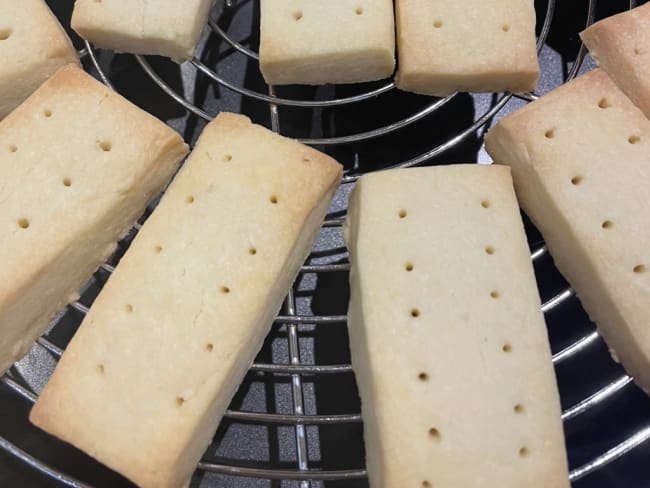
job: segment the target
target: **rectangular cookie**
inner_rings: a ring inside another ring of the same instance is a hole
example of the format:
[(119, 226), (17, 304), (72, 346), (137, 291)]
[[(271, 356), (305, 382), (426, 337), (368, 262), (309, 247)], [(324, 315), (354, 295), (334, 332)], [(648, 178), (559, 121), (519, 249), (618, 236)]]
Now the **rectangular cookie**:
[(81, 37), (90, 41), (97, 47), (111, 49), (117, 52), (123, 52), (164, 56), (180, 61), (191, 59), (215, 0), (158, 0), (154, 2), (146, 0), (76, 0), (72, 17), (72, 27)]
[(394, 56), (395, 46), (393, 4), (392, 0), (340, 0), (325, 2), (321, 0), (263, 0), (261, 4), (260, 67), (266, 82), (273, 85), (299, 84), (318, 85), (329, 83), (353, 83), (377, 80), (389, 77), (393, 74), (395, 62)]
[(0, 123), (0, 277), (0, 374), (26, 353), (34, 341), (44, 330), (57, 311), (78, 298), (77, 292), (97, 268), (115, 251), (117, 241), (126, 233), (143, 212), (148, 201), (161, 191), (188, 150), (181, 137), (170, 128), (113, 92), (74, 65), (68, 65), (57, 72), (25, 102)]
[(578, 78), (501, 120), (486, 136), (486, 148), (496, 162), (511, 165), (518, 197), (522, 207), (542, 233), (558, 268), (572, 285), (591, 319), (595, 321), (611, 352), (646, 392), (650, 392), (650, 339), (647, 322), (650, 305), (650, 257), (647, 252), (650, 239), (650, 120), (623, 94), (603, 71), (597, 69)]
[(352, 360), (362, 401), (368, 476), (372, 488), (416, 487), (421, 488), (444, 487), (554, 488), (569, 487), (559, 400), (544, 319), (524, 231), (508, 168), (493, 166), (453, 165), (442, 167), (396, 170), (362, 176), (352, 194), (345, 231), (351, 262), (351, 296), (349, 312), (349, 329)]
[(629, 11), (601, 20), (580, 33), (580, 37), (588, 48), (592, 57), (598, 62), (600, 66), (629, 98), (650, 118), (650, 2)]
[(536, 15), (533, 0), (396, 0), (397, 43), (399, 64), (395, 85), (400, 89), (425, 95), (444, 96), (457, 92), (500, 92), (505, 91), (520, 92), (533, 91), (536, 87), (539, 71), (535, 40)]
[(79, 64), (76, 52), (65, 31), (43, 0), (0, 0), (0, 57), (3, 61), (0, 65), (0, 120), (12, 111), (30, 95), (46, 80), (60, 68), (69, 63)]
[(76, 446), (144, 488), (180, 487), (188, 482), (200, 458), (210, 442), (220, 420), (261, 345), (284, 298), (308, 253), (341, 177), (342, 167), (328, 156), (253, 124), (244, 116), (222, 113), (206, 128), (192, 154), (136, 238), (84, 320), (31, 413), (30, 420), (40, 428)]

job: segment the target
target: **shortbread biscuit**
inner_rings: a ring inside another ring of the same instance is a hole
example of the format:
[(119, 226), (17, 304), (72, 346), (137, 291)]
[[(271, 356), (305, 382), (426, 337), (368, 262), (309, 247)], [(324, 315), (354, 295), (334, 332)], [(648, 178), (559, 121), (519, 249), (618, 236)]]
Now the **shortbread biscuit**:
[(352, 361), (362, 401), (368, 475), (372, 488), (416, 487), (511, 488), (569, 488), (559, 400), (547, 334), (525, 235), (508, 168), (471, 165), (453, 165), (443, 167), (387, 171), (361, 177), (352, 195), (346, 232), (352, 268), (349, 327)]
[(396, 81), (397, 87), (403, 90), (427, 95), (444, 96), (457, 92), (527, 92), (536, 88), (539, 71), (535, 41), (535, 27), (536, 19), (533, 0), (396, 0), (397, 40), (399, 63)]
[(69, 66), (61, 69), (25, 102), (0, 123), (0, 277), (0, 374), (26, 353), (57, 312), (76, 298), (78, 291), (116, 247), (117, 242), (143, 213), (146, 205), (168, 182), (187, 149), (181, 137), (161, 122), (130, 103), (76, 67)]
[(312, 0), (262, 0), (261, 5), (260, 66), (266, 82), (273, 85), (299, 84), (318, 85), (328, 83), (353, 83), (371, 81), (389, 77), (393, 74), (395, 45), (393, 4), (392, 0), (338, 0), (332, 1)]
[(28, 97), (45, 81), (59, 69), (69, 63), (78, 64), (77, 53), (63, 28), (43, 0), (0, 0), (0, 56), (2, 60), (0, 67), (0, 121)]
[(222, 113), (206, 128), (190, 158), (132, 244), (85, 319), (31, 413), (31, 420), (38, 426), (81, 449), (144, 488), (178, 487), (187, 483), (227, 407), (264, 340), (283, 299), (308, 254), (341, 176), (341, 166), (328, 156), (251, 123), (245, 116)]
[(118, 52), (159, 55), (182, 61), (192, 58), (201, 34), (206, 24), (214, 0), (158, 0), (154, 2), (147, 0), (76, 0), (72, 18), (72, 27), (82, 37), (90, 41), (97, 47), (113, 49)]
[(650, 121), (616, 86), (604, 72), (598, 69), (576, 79), (501, 120), (486, 136), (486, 148), (496, 162), (511, 165), (518, 197), (522, 207), (542, 233), (558, 268), (572, 285), (590, 317), (594, 320), (612, 353), (645, 391), (650, 393), (650, 339), (647, 319), (650, 308), (650, 257), (647, 250), (650, 237)]
[(650, 118), (650, 2), (634, 9), (602, 20), (594, 24), (580, 34), (583, 41), (589, 49), (592, 56), (625, 94)]

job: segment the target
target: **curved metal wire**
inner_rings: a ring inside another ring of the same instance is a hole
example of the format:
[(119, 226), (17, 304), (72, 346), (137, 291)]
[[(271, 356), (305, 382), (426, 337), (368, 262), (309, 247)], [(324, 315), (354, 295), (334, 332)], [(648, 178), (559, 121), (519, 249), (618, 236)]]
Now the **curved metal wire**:
[(334, 365), (292, 365), (278, 364), (254, 363), (250, 371), (255, 371), (269, 373), (294, 374), (310, 375), (321, 374), (331, 374), (352, 373), (352, 366), (348, 364)]
[(361, 422), (361, 414), (319, 415), (283, 414), (275, 414), (239, 411), (232, 411), (228, 410), (225, 416), (231, 419), (246, 422), (266, 423), (296, 425), (318, 425), (329, 424), (356, 423)]
[(211, 17), (208, 21), (210, 28), (216, 33), (229, 45), (236, 50), (252, 59), (259, 61), (259, 54), (244, 46), (240, 43), (232, 39), (226, 32), (221, 29), (217, 23)]
[[(389, 91), (396, 86), (391, 82), (377, 89), (364, 93), (350, 97), (316, 102), (308, 100), (284, 99), (266, 95), (258, 92), (251, 92), (250, 95), (259, 100), (278, 105), (287, 105), (301, 107), (317, 107), (322, 108), (350, 104), (370, 99)], [(259, 55), (231, 38), (226, 32), (222, 30), (214, 20), (210, 19), (208, 23), (212, 30), (216, 33), (229, 45), (239, 52), (254, 60), (259, 61)], [(211, 76), (216, 82), (221, 83), (218, 79)]]
[[(253, 363), (250, 369), (252, 371), (276, 374), (298, 374), (307, 375), (352, 373), (352, 367), (348, 364), (326, 365), (300, 365), (260, 363)], [(63, 349), (57, 346), (44, 336), (37, 339), (37, 343), (52, 354), (56, 358), (60, 358), (63, 353)]]
[(597, 331), (595, 331), (575, 342), (557, 353), (553, 355), (553, 363), (558, 364), (575, 355), (588, 347), (593, 344), (597, 342), (600, 337)]
[(26, 465), (38, 472), (48, 477), (52, 480), (66, 486), (73, 488), (92, 488), (92, 486), (84, 483), (70, 476), (66, 475), (37, 459), (8, 441), (4, 437), (0, 436), (0, 449), (9, 454)]
[(307, 471), (289, 470), (265, 469), (225, 465), (208, 462), (205, 461), (198, 464), (198, 469), (205, 471), (210, 472), (233, 476), (273, 480), (310, 481), (342, 481), (367, 478), (367, 473), (365, 469), (351, 470), (323, 471), (311, 470)]
[[(227, 88), (243, 95), (259, 99), (268, 103), (279, 103), (285, 105), (304, 107), (322, 107), (346, 104), (377, 96), (391, 89), (392, 85), (384, 87), (360, 96), (321, 102), (317, 101), (299, 101), (284, 99), (258, 93), (232, 84), (222, 79), (213, 71), (195, 59), (191, 62), (197, 69)], [(299, 139), (301, 143), (316, 145), (326, 145), (345, 144), (364, 141), (377, 137), (383, 136), (412, 124), (434, 112), (449, 102), (454, 95), (436, 101), (417, 113), (391, 124), (372, 130), (352, 135), (330, 138)], [(212, 120), (214, 117), (192, 103), (172, 89), (153, 69), (143, 56), (135, 55), (135, 59), (155, 83), (169, 96), (188, 110), (208, 121)]]
[(85, 40), (84, 42), (86, 54), (90, 57), (92, 63), (99, 75), (102, 82), (112, 90), (115, 91), (115, 89), (111, 82), (102, 69), (100, 65), (93, 49), (89, 41)]
[(606, 400), (613, 398), (614, 395), (633, 382), (632, 378), (627, 375), (623, 375), (623, 376), (566, 410), (562, 415), (562, 420), (565, 422), (574, 418), (592, 408), (601, 404)]
[[(368, 99), (390, 90), (395, 87), (394, 83), (390, 83), (379, 89), (351, 97), (333, 100), (316, 102), (310, 101), (278, 98), (257, 92), (249, 91), (247, 93), (239, 92), (241, 94), (246, 94), (260, 101), (264, 101), (278, 105), (286, 105), (306, 107), (326, 107), (338, 105), (343, 105)], [(234, 49), (249, 58), (259, 62), (259, 54), (241, 44), (233, 39), (211, 18), (208, 22), (211, 29), (225, 42)], [(551, 0), (548, 4), (544, 23), (537, 44), (538, 53), (542, 49), (549, 32), (555, 4), (555, 0)], [(222, 79), (211, 70), (206, 74), (215, 81), (238, 92), (238, 87)], [(534, 95), (528, 94), (520, 94), (530, 101)], [(192, 62), (196, 65), (198, 63), (207, 69), (196, 57)], [(198, 65), (197, 68), (202, 69)]]
[(546, 246), (547, 245), (545, 245), (535, 251), (531, 254), (531, 259), (534, 261), (538, 259), (546, 254), (548, 250)]
[[(390, 166), (385, 169), (394, 169), (414, 167), (424, 163), (450, 149), (454, 147), (481, 128), (508, 103), (514, 94), (506, 94), (499, 99), (492, 108), (486, 112), (469, 127), (456, 136), (442, 144), (420, 155), (403, 162)], [(555, 7), (555, 0), (549, 0), (545, 20), (538, 38), (537, 45), (538, 53), (542, 49), (550, 31), (551, 24)], [(356, 181), (362, 175), (358, 174), (356, 175), (346, 175), (343, 180), (344, 183), (351, 183)]]
[[(407, 168), (417, 166), (426, 162), (444, 152), (454, 147), (468, 137), (473, 134), (484, 125), (497, 113), (503, 108), (512, 97), (511, 93), (503, 96), (491, 109), (486, 112), (468, 128), (446, 142), (420, 155), (403, 162), (390, 166), (385, 169), (394, 169)], [(343, 183), (351, 183), (356, 181), (362, 174), (350, 175), (343, 178)]]
[(646, 442), (650, 437), (650, 427), (646, 427), (632, 436), (591, 461), (575, 469), (570, 472), (570, 480), (573, 482), (583, 478), (626, 454), (628, 452)]
[(542, 312), (546, 313), (552, 310), (567, 300), (575, 295), (574, 289), (569, 288), (549, 300), (542, 305)]
[(161, 79), (145, 59), (139, 55), (135, 55), (134, 57), (147, 74), (166, 94), (189, 111), (202, 118), (209, 121), (213, 119), (212, 116), (175, 92), (170, 86)]
[[(574, 79), (577, 75), (586, 55), (587, 51), (586, 47), (582, 41), (576, 60), (573, 64), (567, 76), (567, 81)], [(595, 18), (596, 0), (589, 0), (587, 16), (587, 19), (585, 27), (586, 28), (593, 24)]]
[(324, 108), (349, 104), (366, 100), (375, 97), (393, 89), (395, 85), (391, 82), (384, 86), (369, 92), (345, 98), (321, 101), (305, 100), (297, 100), (278, 97), (274, 95), (268, 95), (238, 86), (222, 78), (214, 71), (203, 64), (199, 59), (195, 57), (190, 62), (201, 72), (219, 84), (235, 92), (263, 102), (270, 103), (275, 105), (308, 108)]
[[(197, 69), (219, 84), (242, 95), (276, 105), (283, 105), (301, 107), (326, 107), (349, 104), (375, 97), (390, 90), (394, 87), (394, 83), (390, 83), (376, 90), (352, 97), (323, 101), (314, 101), (283, 99), (272, 95), (264, 94), (238, 86), (222, 78), (215, 71), (205, 66), (199, 59), (194, 58), (191, 62)], [(451, 100), (453, 95), (435, 102), (419, 112), (394, 123), (372, 130), (352, 135), (330, 138), (316, 138), (300, 139), (303, 143), (315, 145), (330, 145), (366, 141), (373, 138), (386, 135), (412, 124), (433, 113)], [(483, 125), (510, 100), (512, 93), (498, 102), (495, 107), (482, 116), (479, 121), (458, 136), (426, 153), (403, 163), (395, 164), (392, 168), (416, 166), (455, 146)], [(191, 112), (207, 120), (212, 120), (212, 116), (177, 93), (156, 73), (142, 56), (135, 56), (138, 62), (157, 85), (169, 96)], [(209, 25), (222, 39), (239, 52), (253, 59), (260, 59), (254, 52), (231, 39), (212, 19)], [(555, 6), (555, 0), (550, 0), (548, 4), (544, 22), (537, 42), (538, 52), (542, 49), (549, 32)], [(345, 182), (352, 182), (356, 180), (357, 176), (347, 176)]]
[(300, 139), (301, 143), (313, 145), (339, 145), (360, 142), (386, 135), (408, 126), (422, 119), (438, 110), (452, 100), (457, 94), (454, 94), (440, 99), (418, 112), (397, 122), (389, 124), (380, 128), (352, 135), (328, 138), (316, 138)]

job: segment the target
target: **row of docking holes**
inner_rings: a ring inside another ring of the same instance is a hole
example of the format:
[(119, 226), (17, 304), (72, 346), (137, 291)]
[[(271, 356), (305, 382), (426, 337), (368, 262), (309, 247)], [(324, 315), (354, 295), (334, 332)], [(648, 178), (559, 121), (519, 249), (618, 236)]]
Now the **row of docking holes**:
[[(301, 21), (304, 17), (303, 11), (301, 10), (295, 10), (292, 14), (293, 19), (297, 22)], [(354, 13), (359, 16), (363, 14), (365, 12), (364, 11), (362, 7), (357, 7), (354, 9)]]
[[(495, 247), (491, 245), (485, 245), (484, 252), (490, 256), (495, 255), (497, 251)], [(412, 261), (407, 261), (404, 266), (405, 271), (409, 273), (415, 271), (415, 265)], [(419, 318), (421, 314), (420, 308), (413, 308), (409, 311), (412, 318)], [(497, 290), (492, 290), (490, 293), (490, 297), (494, 300), (500, 299), (501, 293)], [(489, 200), (481, 200), (480, 204), (484, 209), (488, 209), (492, 206)], [(408, 211), (401, 209), (398, 213), (399, 219), (406, 219), (408, 215)], [(511, 349), (510, 345), (507, 344), (503, 346), (505, 352), (510, 352), (505, 349)]]
[[(613, 106), (607, 98), (604, 97), (599, 100), (598, 104), (598, 108), (605, 110)], [(633, 134), (628, 137), (628, 143), (633, 145), (641, 142), (640, 135)], [(550, 127), (552, 128), (547, 129), (544, 134), (547, 139), (553, 139), (556, 135), (556, 131), (554, 127)]]
[[(109, 153), (113, 148), (112, 143), (107, 140), (97, 140), (96, 143), (98, 148), (103, 152)], [(28, 229), (30, 226), (29, 218), (23, 217), (17, 220), (18, 226), (22, 229)], [(69, 177), (63, 177), (61, 182), (63, 186), (68, 188), (72, 186), (74, 181)], [(9, 153), (17, 153), (19, 149), (17, 145), (12, 144), (8, 146)], [(268, 200), (274, 205), (279, 203), (278, 195), (271, 195)], [(231, 154), (225, 154), (222, 159), (223, 162), (228, 163), (234, 159)], [(45, 109), (43, 112), (43, 116), (48, 119), (52, 117), (53, 114), (51, 110)], [(194, 196), (187, 196), (187, 203), (194, 203)], [(309, 157), (303, 155), (302, 162), (307, 163), (311, 161)]]
[[(304, 13), (300, 10), (295, 10), (292, 15), (293, 19), (297, 22), (301, 21), (304, 17)], [(443, 22), (441, 19), (437, 19), (432, 22), (433, 28), (439, 29), (443, 27)], [(354, 12), (357, 16), (363, 15), (364, 11), (363, 7), (355, 7)], [(509, 32), (511, 28), (509, 24), (502, 24), (500, 29), (504, 32)]]
[[(222, 284), (219, 288), (219, 293), (225, 296), (229, 295), (232, 291), (230, 287)], [(205, 352), (210, 353), (214, 351), (215, 346), (213, 342), (206, 342), (203, 348)], [(187, 401), (183, 396), (177, 396), (174, 403), (179, 407), (182, 407)], [(196, 200), (195, 195), (189, 195), (185, 198), (185, 202), (189, 205), (195, 204)], [(247, 250), (248, 255), (255, 256), (259, 253), (255, 246), (249, 246)], [(275, 195), (271, 195), (269, 199), (270, 204), (275, 205), (279, 204), (279, 198)], [(125, 304), (125, 312), (129, 314), (133, 313), (135, 307), (131, 304)], [(163, 251), (163, 246), (159, 245), (153, 246), (153, 252), (160, 255)], [(105, 367), (103, 364), (99, 364), (96, 369), (99, 374), (105, 374)], [(233, 159), (231, 155), (226, 155), (223, 159), (224, 162), (229, 162)], [(303, 157), (304, 162), (308, 160)]]
[[(432, 24), (435, 29), (439, 29), (443, 27), (444, 23), (441, 19), (435, 19)], [(512, 29), (511, 28), (509, 24), (502, 24), (500, 29), (504, 32), (508, 32)]]
[[(208, 353), (214, 352), (215, 346), (213, 342), (206, 342), (203, 347), (203, 350)], [(183, 406), (187, 400), (183, 397), (179, 396), (175, 398), (175, 404), (179, 407)], [(104, 375), (106, 371), (105, 365), (100, 363), (96, 366), (97, 374)], [(125, 313), (130, 314), (134, 313), (134, 307), (131, 303), (127, 303), (124, 308)], [(221, 294), (226, 295), (230, 294), (231, 292), (230, 288), (226, 286), (220, 286), (219, 290)], [(162, 253), (162, 246), (154, 246), (154, 252), (158, 254)]]
[[(97, 140), (96, 143), (97, 147), (103, 152), (110, 152), (112, 149), (112, 143), (107, 140)], [(18, 219), (17, 223), (20, 229), (28, 229), (31, 224), (28, 218), (24, 217)], [(68, 188), (72, 186), (74, 181), (69, 177), (67, 176), (62, 178), (61, 183), (64, 187)], [(53, 115), (52, 111), (48, 109), (44, 109), (42, 112), (42, 116), (46, 119), (50, 119)], [(19, 151), (19, 147), (14, 144), (9, 144), (8, 149), (9, 153), (16, 153)]]
[[(577, 187), (583, 185), (585, 182), (585, 176), (577, 174), (571, 177), (570, 182), (572, 185)], [(605, 230), (611, 230), (616, 226), (612, 220), (606, 219), (601, 222), (601, 228)], [(631, 270), (636, 274), (641, 274), (646, 272), (647, 268), (645, 264), (637, 264)], [(605, 98), (601, 98), (598, 104), (599, 109), (606, 109), (612, 107), (611, 103)], [(631, 135), (628, 139), (628, 144), (638, 144), (641, 140), (640, 136), (636, 135)], [(545, 133), (545, 137), (552, 140), (555, 136), (555, 128), (550, 128)]]
[[(427, 434), (429, 439), (439, 445), (443, 441), (443, 437), (439, 428), (435, 427), (431, 427)], [(511, 354), (513, 351), (513, 345), (507, 342), (501, 345), (501, 351), (505, 354)], [(525, 406), (519, 403), (513, 406), (513, 412), (517, 415), (523, 415), (525, 412)], [(431, 379), (427, 372), (420, 372), (417, 377), (419, 382), (426, 383)], [(411, 261), (407, 261), (404, 266), (404, 270), (408, 273), (414, 272), (416, 268), (415, 264)], [(529, 456), (530, 452), (528, 447), (523, 446), (519, 449), (518, 453), (521, 458), (525, 458)], [(493, 256), (496, 252), (496, 248), (491, 245), (486, 245), (484, 249), (486, 255)], [(414, 319), (421, 317), (421, 310), (413, 307), (410, 311), (410, 317)], [(401, 208), (398, 212), (399, 219), (407, 219), (408, 215), (408, 211)], [(487, 210), (491, 208), (491, 202), (486, 199), (480, 202), (481, 207)], [(496, 300), (500, 298), (500, 293), (496, 290), (490, 291), (490, 298)], [(432, 488), (433, 486), (429, 480), (424, 480), (421, 484), (422, 488)]]

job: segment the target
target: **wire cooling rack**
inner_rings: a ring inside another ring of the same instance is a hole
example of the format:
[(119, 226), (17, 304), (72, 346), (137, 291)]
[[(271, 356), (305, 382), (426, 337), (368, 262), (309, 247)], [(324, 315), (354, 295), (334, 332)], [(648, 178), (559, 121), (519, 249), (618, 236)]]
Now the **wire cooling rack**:
[[(340, 232), (348, 194), (359, 175), (372, 170), (440, 163), (443, 159), (487, 161), (481, 146), (481, 135), (497, 118), (538, 97), (538, 93), (477, 95), (455, 94), (439, 100), (398, 93), (391, 81), (347, 87), (277, 88), (264, 85), (259, 74), (256, 32), (260, 5), (255, 0), (218, 1), (199, 48), (200, 56), (174, 69), (159, 59), (140, 56), (113, 56), (84, 43), (79, 52), (88, 68), (107, 85), (151, 109), (139, 96), (156, 91), (154, 98), (169, 108), (158, 114), (193, 141), (203, 125), (222, 109), (242, 111), (271, 129), (327, 151), (346, 164), (345, 178), (311, 255), (287, 297), (282, 315), (277, 317), (272, 332), (226, 416), (213, 443), (197, 470), (192, 486), (239, 486), (366, 487), (360, 408), (349, 359), (346, 333), (347, 275), (349, 268)], [(527, 223), (531, 253), (544, 303), (563, 406), (564, 420), (573, 486), (650, 486), (650, 473), (644, 474), (640, 455), (647, 457), (650, 434), (649, 402), (607, 354), (606, 348), (566, 283), (557, 272), (538, 233)], [(23, 404), (15, 409), (25, 416), (71, 337), (131, 241), (153, 209), (153, 204), (110, 260), (97, 271), (78, 302), (73, 303), (57, 317), (29, 355), (1, 379), (3, 394)], [(584, 47), (575, 40), (578, 32), (595, 21), (599, 6), (596, 1), (538, 0), (538, 48), (543, 69), (541, 84), (544, 91), (573, 78), (590, 65)], [(73, 486), (126, 486), (126, 482), (71, 449), (24, 424), (15, 432), (0, 421), (0, 450), (42, 476), (35, 481)], [(453, 112), (469, 106), (475, 110), (460, 123), (450, 122)], [(607, 14), (636, 6), (631, 0), (609, 9)], [(130, 83), (134, 77), (146, 80), (135, 90)]]

